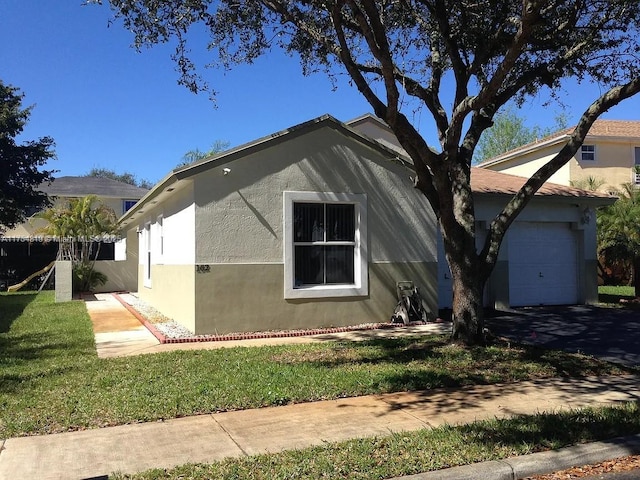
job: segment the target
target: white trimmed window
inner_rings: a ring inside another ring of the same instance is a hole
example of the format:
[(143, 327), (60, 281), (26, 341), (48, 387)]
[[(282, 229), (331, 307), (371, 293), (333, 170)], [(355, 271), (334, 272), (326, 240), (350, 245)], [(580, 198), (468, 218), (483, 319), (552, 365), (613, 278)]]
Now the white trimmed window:
[(367, 200), (365, 194), (298, 192), (284, 192), (284, 256), (285, 278), (284, 295), (286, 299), (361, 296), (368, 296), (368, 286), (366, 237)]
[(596, 157), (595, 156), (595, 145), (582, 145), (581, 148), (581, 160), (584, 161), (595, 161)]

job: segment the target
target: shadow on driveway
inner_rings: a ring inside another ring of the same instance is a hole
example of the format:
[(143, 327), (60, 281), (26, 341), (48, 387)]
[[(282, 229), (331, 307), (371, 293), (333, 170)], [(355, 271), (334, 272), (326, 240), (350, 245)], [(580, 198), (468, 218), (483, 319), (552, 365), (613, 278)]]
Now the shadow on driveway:
[(486, 319), (486, 324), (492, 333), (519, 342), (543, 347), (587, 354), (628, 366), (640, 366), (640, 310), (634, 309), (579, 305), (562, 307), (534, 307), (517, 309), (507, 312), (493, 312)]

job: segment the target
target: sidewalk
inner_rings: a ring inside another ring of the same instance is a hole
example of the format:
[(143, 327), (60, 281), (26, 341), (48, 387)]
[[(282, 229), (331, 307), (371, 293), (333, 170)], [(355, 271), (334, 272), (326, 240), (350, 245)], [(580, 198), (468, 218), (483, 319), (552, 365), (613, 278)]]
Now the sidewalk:
[[(114, 472), (134, 473), (152, 468), (169, 468), (189, 462), (208, 463), (226, 458), (295, 449), (358, 438), (436, 427), (443, 424), (462, 424), (485, 418), (495, 418), (627, 401), (640, 401), (640, 374), (621, 377), (607, 377), (576, 379), (551, 379), (504, 385), (477, 386), (460, 389), (443, 389), (369, 396), (242, 411), (228, 412), (154, 422), (42, 436), (11, 438), (0, 444), (0, 479), (89, 479), (104, 478)], [(537, 462), (549, 471), (570, 466), (566, 462), (578, 460), (579, 464), (611, 458), (612, 450), (598, 445), (577, 447), (576, 453), (564, 454), (553, 452)], [(138, 338), (120, 351), (151, 351), (159, 346), (141, 340), (142, 335), (135, 324), (124, 316), (123, 323), (129, 325), (123, 332), (135, 332), (130, 335)], [(476, 470), (472, 474), (451, 470), (448, 477), (447, 471), (415, 476), (411, 478), (513, 478), (504, 476), (485, 476), (484, 470)], [(472, 467), (498, 473), (514, 466), (505, 461), (500, 466), (483, 464)], [(631, 442), (611, 445), (628, 455), (640, 444), (634, 436)], [(91, 307), (91, 318), (102, 318), (94, 325), (108, 325), (105, 303), (101, 316), (96, 314), (100, 309)], [(116, 351), (117, 336), (100, 342), (110, 353)], [(519, 460), (533, 468), (537, 464), (526, 463), (527, 456)], [(206, 344), (197, 344), (198, 349)]]

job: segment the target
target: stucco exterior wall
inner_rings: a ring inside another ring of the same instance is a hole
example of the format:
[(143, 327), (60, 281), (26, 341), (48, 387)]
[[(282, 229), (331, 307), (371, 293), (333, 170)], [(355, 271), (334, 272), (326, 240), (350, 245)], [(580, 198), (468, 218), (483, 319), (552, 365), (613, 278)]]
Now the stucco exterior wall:
[[(200, 272), (196, 274), (196, 332), (203, 333), (345, 325), (376, 321), (388, 321), (396, 304), (396, 281), (414, 280), (434, 313), (437, 308), (437, 257), (435, 241), (436, 220), (425, 199), (412, 185), (409, 171), (361, 144), (330, 129), (321, 129), (293, 138), (269, 148), (201, 173), (195, 177), (195, 259)], [(363, 297), (295, 300), (284, 299), (283, 232), (283, 191), (300, 191), (367, 194), (367, 244), (369, 294)], [(225, 176), (223, 168), (230, 169)]]
[[(540, 168), (555, 156), (559, 151), (563, 145), (553, 145), (548, 147), (533, 151), (494, 165), (487, 166), (487, 169), (524, 177), (530, 177)], [(549, 182), (561, 185), (570, 185), (571, 175), (571, 168), (570, 164), (564, 164), (549, 180)], [(570, 161), (575, 163), (575, 159)]]
[[(592, 207), (586, 204), (580, 204), (578, 200), (567, 199), (557, 200), (546, 198), (535, 198), (517, 218), (516, 222), (542, 222), (565, 223), (572, 231), (576, 239), (578, 266), (578, 303), (594, 303), (598, 302), (597, 285), (596, 254), (596, 225), (595, 212)], [(508, 231), (501, 247), (497, 263), (487, 283), (486, 294), (487, 303), (497, 309), (509, 308), (509, 264), (508, 266), (510, 232)], [(476, 201), (476, 216), (481, 225), (485, 228), (502, 207), (506, 199), (487, 196)]]
[(436, 228), (436, 220), (425, 199), (412, 185), (409, 171), (356, 142), (341, 135), (330, 129), (322, 129), (225, 165), (231, 171), (224, 176), (222, 166), (200, 174), (195, 180), (196, 226), (196, 263), (282, 263), (283, 256), (283, 191), (299, 191), (349, 193), (366, 193), (368, 200), (368, 215), (369, 257), (372, 262), (435, 261), (437, 257), (434, 233)]
[[(194, 265), (151, 265), (152, 287), (146, 287), (139, 284), (138, 294), (140, 299), (150, 304), (157, 310), (166, 316), (173, 319), (192, 331), (196, 331), (195, 316), (195, 270)], [(141, 280), (145, 274), (145, 265), (138, 265), (138, 276)]]
[(127, 250), (125, 259), (116, 261), (97, 261), (95, 267), (96, 270), (106, 275), (108, 279), (106, 284), (96, 288), (96, 292), (134, 291), (138, 291), (138, 271), (139, 257), (138, 234), (133, 229), (126, 232), (126, 244)]
[[(193, 185), (189, 183), (179, 190), (175, 191), (167, 200), (154, 206), (148, 204), (143, 215), (139, 217), (137, 225), (128, 231), (139, 230), (138, 263), (138, 276), (137, 289), (140, 298), (152, 305), (163, 314), (183, 324), (192, 331), (195, 329), (195, 279), (194, 255), (195, 222), (193, 198)], [(147, 280), (147, 261), (149, 247), (151, 252), (150, 278)], [(160, 228), (159, 217), (163, 226)]]
[[(567, 186), (590, 177), (603, 180), (604, 184), (597, 190), (602, 191), (611, 191), (619, 189), (621, 184), (635, 181), (634, 168), (634, 148), (640, 146), (640, 142), (632, 139), (613, 137), (588, 137), (583, 144), (595, 146), (595, 161), (582, 161), (580, 149), (574, 157), (550, 178), (549, 182)], [(494, 165), (487, 166), (488, 169), (521, 176), (529, 177), (556, 154), (563, 145), (559, 144), (538, 149)]]
[[(606, 183), (599, 190), (614, 190), (619, 189), (621, 184), (632, 182), (635, 180), (633, 165), (634, 165), (634, 147), (639, 145), (629, 141), (618, 141), (614, 142), (601, 140), (595, 142), (587, 140), (585, 143), (595, 145), (596, 153), (594, 161), (579, 161), (573, 160), (571, 166), (571, 178), (577, 181), (591, 176), (602, 180)], [(578, 153), (577, 158), (581, 155)]]
[(395, 285), (397, 280), (410, 279), (415, 281), (425, 301), (434, 313), (437, 293), (433, 280), (436, 276), (437, 264), (432, 263), (375, 263), (369, 265), (369, 277), (370, 295), (366, 298), (335, 298), (285, 301), (282, 297), (283, 283), (283, 264), (225, 264), (201, 265), (196, 277), (196, 334), (222, 334), (235, 332), (301, 329), (352, 325), (375, 322), (388, 322), (397, 303)]

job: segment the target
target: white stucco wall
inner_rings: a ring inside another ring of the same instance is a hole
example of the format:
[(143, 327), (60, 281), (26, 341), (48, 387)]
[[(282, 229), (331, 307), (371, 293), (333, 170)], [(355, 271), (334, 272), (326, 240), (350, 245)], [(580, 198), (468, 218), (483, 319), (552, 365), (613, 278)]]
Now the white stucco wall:
[[(139, 252), (140, 264), (144, 264), (147, 246), (145, 229), (145, 225), (150, 224), (152, 259), (152, 264), (163, 264), (170, 265), (193, 264), (195, 260), (195, 207), (193, 201), (193, 186), (189, 184), (174, 192), (163, 202), (156, 206), (146, 205), (144, 214), (139, 217), (138, 228), (143, 231), (141, 240), (139, 244)], [(162, 220), (162, 229), (159, 224), (159, 216)], [(162, 250), (160, 244), (160, 236), (162, 236)]]

